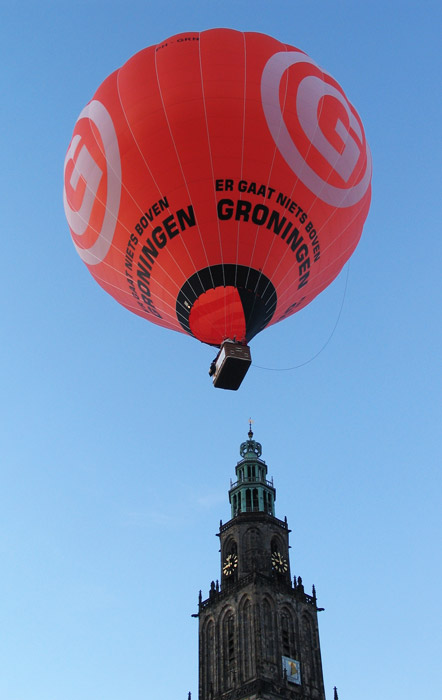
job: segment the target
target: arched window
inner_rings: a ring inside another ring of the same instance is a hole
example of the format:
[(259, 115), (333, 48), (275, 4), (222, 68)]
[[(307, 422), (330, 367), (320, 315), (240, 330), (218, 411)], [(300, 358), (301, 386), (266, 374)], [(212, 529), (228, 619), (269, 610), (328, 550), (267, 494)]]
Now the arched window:
[(265, 633), (263, 637), (264, 645), (264, 656), (269, 662), (274, 660), (275, 647), (274, 642), (274, 619), (271, 606), (268, 600), (264, 599), (262, 607), (263, 615), (263, 622)]
[(259, 529), (255, 527), (251, 527), (246, 531), (244, 541), (245, 549), (247, 553), (251, 550), (259, 550), (262, 546), (262, 537)]
[(229, 611), (224, 617), (222, 630), (223, 648), (223, 686), (225, 690), (232, 688), (234, 683), (235, 657), (235, 622), (233, 612)]
[(226, 542), (224, 546), (224, 559), (228, 554), (233, 554), (237, 555), (237, 545), (236, 540), (231, 537), (226, 541)]
[(245, 564), (248, 572), (258, 569), (262, 556), (262, 538), (258, 528), (252, 527), (245, 532), (243, 542), (243, 550), (245, 554)]
[(203, 684), (206, 690), (206, 696), (209, 697), (210, 688), (215, 684), (216, 674), (216, 666), (215, 641), (214, 621), (209, 619), (204, 632), (204, 643), (203, 652), (205, 656), (205, 662), (203, 665), (205, 676), (203, 679)]
[(254, 642), (252, 612), (251, 601), (247, 599), (242, 609), (242, 622), (241, 626), (242, 638), (242, 649), (243, 653), (242, 664), (243, 677), (246, 681), (253, 676), (253, 663), (252, 659), (254, 658), (253, 648)]
[(281, 612), (280, 625), (281, 623), (281, 639), (282, 655), (296, 659), (295, 630), (294, 621), (289, 609), (283, 608)]
[(303, 615), (302, 620), (302, 626), (301, 626), (303, 642), (303, 647), (306, 651), (304, 659), (304, 675), (307, 682), (314, 683), (317, 676), (317, 669), (319, 665), (319, 661), (317, 657), (316, 644), (316, 636), (314, 632), (312, 621), (307, 615)]
[(311, 620), (308, 616), (304, 614), (302, 620), (302, 632), (303, 636), (304, 644), (308, 649), (314, 649), (314, 638)]
[(271, 549), (272, 553), (277, 552), (284, 553), (285, 549), (284, 545), (280, 538), (278, 537), (273, 537), (271, 543)]

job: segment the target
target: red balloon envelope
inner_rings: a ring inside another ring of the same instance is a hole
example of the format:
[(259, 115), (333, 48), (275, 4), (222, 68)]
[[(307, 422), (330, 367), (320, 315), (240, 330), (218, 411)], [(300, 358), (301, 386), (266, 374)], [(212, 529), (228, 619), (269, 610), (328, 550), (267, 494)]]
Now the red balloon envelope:
[(334, 280), (357, 245), (370, 204), (371, 158), (360, 118), (337, 82), (302, 51), (262, 34), (217, 29), (176, 35), (137, 54), (105, 80), (78, 118), (65, 161), (64, 206), (76, 250), (98, 283), (124, 307), (159, 325), (192, 335), (205, 343), (220, 345), (227, 337), (245, 343), (264, 328), (300, 310)]

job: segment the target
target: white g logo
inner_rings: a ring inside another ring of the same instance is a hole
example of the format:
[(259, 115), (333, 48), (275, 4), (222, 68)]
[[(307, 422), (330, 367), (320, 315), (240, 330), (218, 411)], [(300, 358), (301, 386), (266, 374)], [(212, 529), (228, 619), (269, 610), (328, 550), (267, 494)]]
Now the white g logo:
[[(77, 123), (84, 118), (90, 119), (98, 129), (103, 144), (107, 173), (107, 195), (102, 226), (95, 241), (88, 249), (79, 247), (74, 240), (74, 245), (78, 253), (84, 262), (90, 265), (96, 265), (104, 259), (111, 245), (116, 226), (121, 196), (121, 164), (117, 137), (111, 117), (105, 107), (98, 100), (92, 100), (82, 111), (78, 118)], [(92, 211), (103, 172), (87, 148), (85, 144), (81, 145), (82, 138), (79, 134), (75, 134), (66, 155), (64, 166), (65, 184), (63, 195), (65, 214), (72, 232), (77, 236), (81, 237), (88, 229)], [(75, 211), (69, 204), (66, 193), (66, 167), (71, 160), (75, 163), (69, 182), (70, 186), (76, 191), (81, 179), (85, 184), (85, 190), (80, 208)]]
[[(346, 99), (335, 87), (313, 75), (303, 77), (299, 84), (296, 99), (296, 107), (298, 118), (302, 128), (312, 144), (321, 154), (346, 183), (355, 169), (363, 148), (363, 137), (359, 123), (352, 112)], [(262, 105), (269, 129), (279, 151), (291, 169), (313, 193), (327, 203), (338, 208), (352, 206), (362, 199), (370, 184), (372, 167), (370, 150), (366, 144), (366, 168), (362, 178), (355, 186), (344, 189), (334, 186), (328, 183), (306, 163), (291, 137), (283, 118), (279, 96), (281, 78), (288, 68), (297, 63), (308, 63), (316, 66), (315, 62), (304, 53), (292, 52), (277, 52), (268, 61), (264, 68), (261, 81), (261, 93)], [(346, 111), (350, 125), (359, 139), (359, 144), (349, 132), (341, 120), (336, 121), (335, 130), (346, 146), (341, 153), (326, 139), (318, 124), (318, 106), (321, 98), (327, 95), (339, 101)]]

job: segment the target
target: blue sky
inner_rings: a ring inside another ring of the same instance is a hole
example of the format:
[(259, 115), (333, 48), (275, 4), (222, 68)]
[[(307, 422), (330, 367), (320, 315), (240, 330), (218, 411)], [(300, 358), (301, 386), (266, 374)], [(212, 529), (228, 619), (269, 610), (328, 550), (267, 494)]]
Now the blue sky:
[[(160, 2), (41, 2), (3, 3), (1, 11), (1, 195), (3, 256), (0, 367), (0, 551), (3, 565), (0, 580), (0, 698), (7, 700), (124, 700), (197, 698), (197, 622), (193, 619), (200, 587), (206, 596), (211, 580), (219, 577), (217, 525), (229, 518), (227, 491), (251, 417), (277, 490), (276, 515), (289, 518), (292, 571), (317, 588), (325, 685), (330, 699), (337, 684), (341, 700), (399, 700), (440, 697), (441, 619), (440, 332), (440, 161), (440, 8), (437, 2), (230, 2)], [(261, 334), (251, 343), (254, 363), (238, 393), (213, 390), (207, 371), (213, 351), (191, 339), (156, 327), (122, 309), (96, 285), (72, 247), (62, 205), (62, 164), (76, 118), (104, 78), (137, 51), (180, 31), (205, 29), (217, 26), (264, 32), (304, 50), (338, 80), (361, 115), (373, 156), (373, 198), (362, 238), (347, 270), (307, 309)], [(344, 304), (337, 328), (325, 349), (311, 362), (333, 331), (345, 292)]]

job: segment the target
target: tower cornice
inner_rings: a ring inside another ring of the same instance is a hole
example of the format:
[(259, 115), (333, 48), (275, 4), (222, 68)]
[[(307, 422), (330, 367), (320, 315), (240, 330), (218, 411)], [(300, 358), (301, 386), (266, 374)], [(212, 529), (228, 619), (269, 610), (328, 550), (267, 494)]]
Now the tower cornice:
[(305, 604), (314, 608), (315, 612), (322, 611), (324, 608), (318, 608), (316, 595), (310, 595), (306, 594), (301, 580), (297, 583), (295, 579), (292, 584), (258, 572), (255, 572), (243, 577), (221, 590), (213, 585), (208, 598), (199, 602), (199, 612), (212, 606), (216, 606), (236, 593), (252, 585), (254, 590), (263, 589), (267, 589), (270, 583), (273, 589), (278, 590)]
[(257, 511), (259, 512), (250, 512), (240, 513), (225, 523), (220, 522), (220, 528), (219, 533), (216, 533), (218, 537), (232, 527), (239, 524), (262, 522), (268, 522), (273, 524), (274, 526), (279, 527), (289, 534), (291, 531), (288, 527), (287, 520), (281, 520), (272, 515)]

